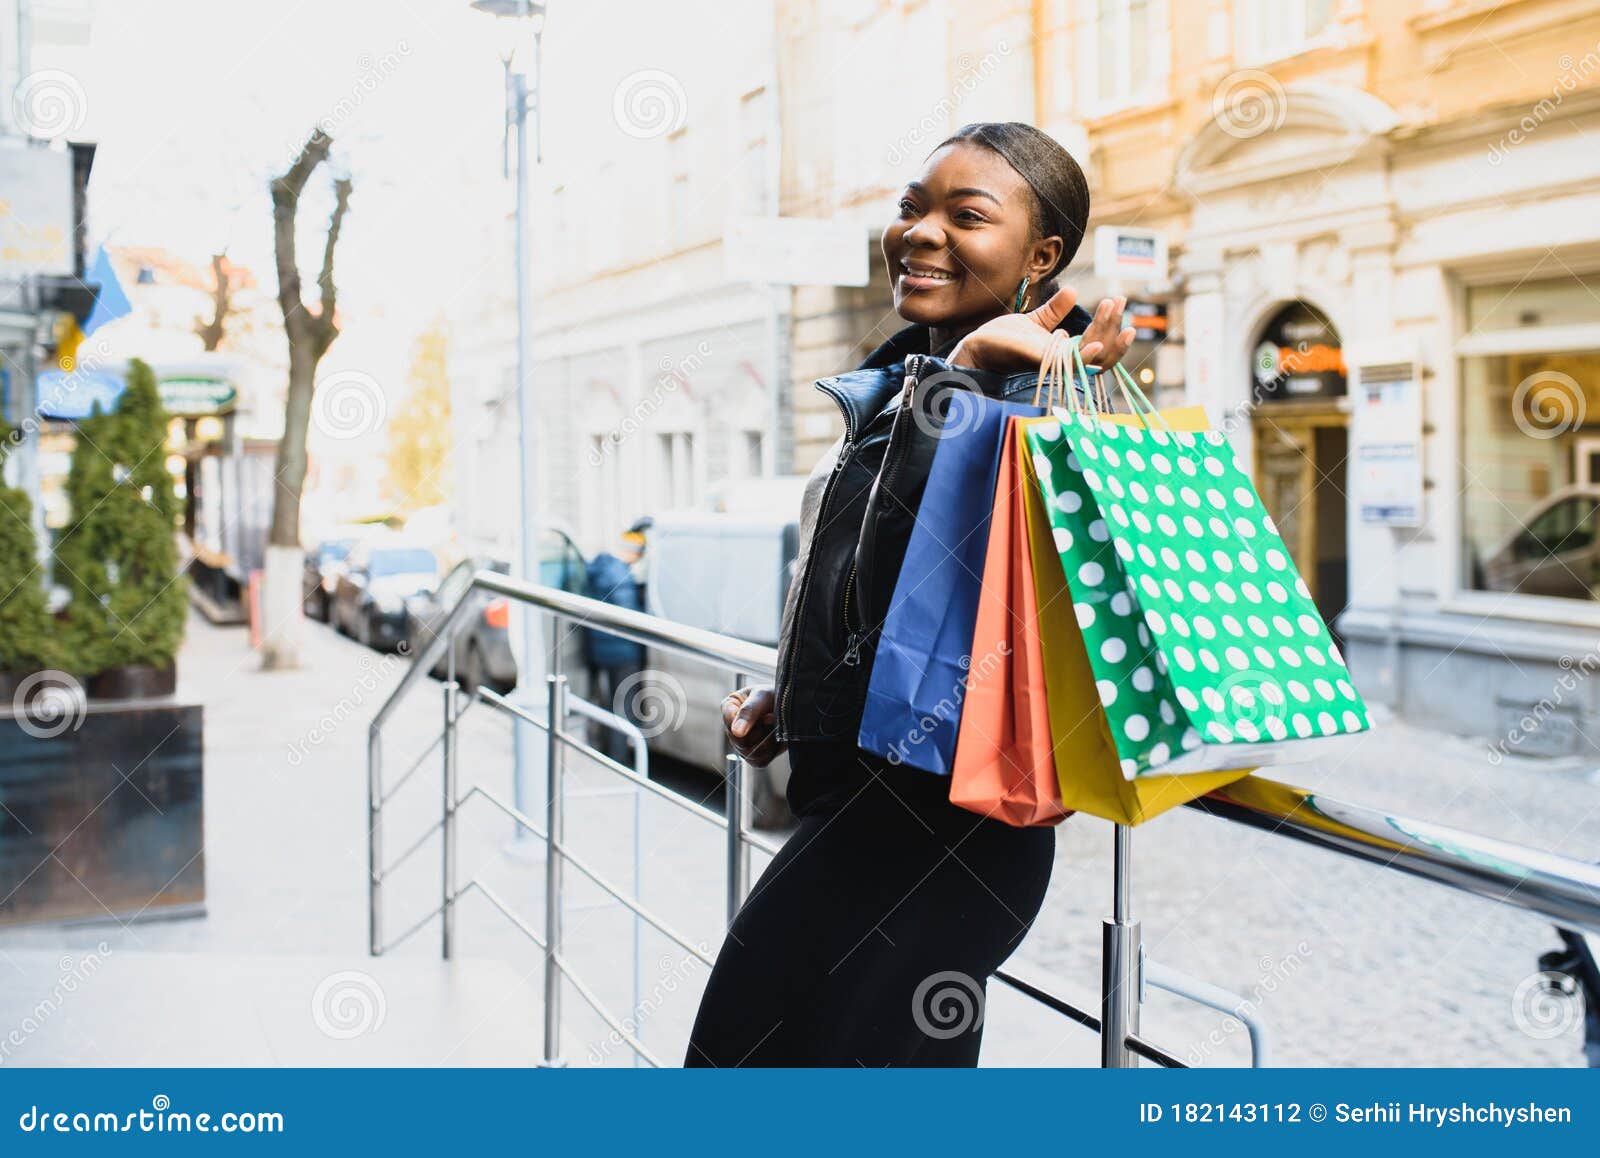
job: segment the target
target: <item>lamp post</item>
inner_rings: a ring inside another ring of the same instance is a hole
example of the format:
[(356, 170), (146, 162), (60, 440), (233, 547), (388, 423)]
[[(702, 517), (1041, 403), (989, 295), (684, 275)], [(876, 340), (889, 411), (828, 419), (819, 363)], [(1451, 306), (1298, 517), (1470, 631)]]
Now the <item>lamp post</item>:
[[(515, 142), (515, 242), (517, 341), (516, 391), (518, 404), (519, 458), (519, 576), (529, 582), (538, 582), (540, 530), (531, 341), (531, 238), (527, 215), (529, 187), (528, 119), (533, 114), (535, 159), (540, 161), (538, 88), (540, 80), (540, 52), (547, 5), (539, 0), (473, 0), (471, 8), (495, 16), (503, 34), (501, 55), (506, 83), (505, 134)], [(514, 803), (520, 812), (532, 814), (533, 790), (541, 769), (533, 765), (544, 756), (532, 725), (519, 718), (514, 723)], [(530, 608), (522, 608), (518, 674), (524, 694), (533, 699), (544, 686), (546, 665), (539, 614)], [(527, 32), (532, 33), (533, 81), (531, 92), (526, 69), (519, 67), (517, 48)], [(529, 836), (519, 824), (515, 830), (515, 845), (521, 845)], [(511, 167), (508, 152), (504, 167)]]

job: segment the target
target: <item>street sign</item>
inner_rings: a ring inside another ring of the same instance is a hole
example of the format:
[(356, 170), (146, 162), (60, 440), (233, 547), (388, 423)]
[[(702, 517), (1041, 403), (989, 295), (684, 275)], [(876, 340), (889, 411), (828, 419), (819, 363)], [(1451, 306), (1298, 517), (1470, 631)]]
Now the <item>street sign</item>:
[(834, 220), (776, 217), (741, 217), (730, 220), (724, 236), (725, 273), (731, 280), (775, 284), (804, 285), (866, 286), (869, 279), (869, 247), (866, 231), (859, 223)]
[(160, 379), (159, 389), (163, 405), (170, 415), (177, 417), (196, 417), (226, 413), (234, 409), (238, 396), (237, 389), (222, 379), (194, 376), (176, 376)]
[(0, 143), (0, 281), (16, 281), (35, 274), (74, 274), (73, 175), (71, 153), (51, 149)]
[(1094, 239), (1094, 274), (1104, 281), (1130, 281), (1142, 283), (1162, 283), (1167, 281), (1169, 274), (1167, 241), (1164, 235), (1156, 231), (1111, 225), (1096, 227)]
[(1135, 340), (1143, 342), (1164, 340), (1168, 332), (1168, 307), (1164, 304), (1145, 301), (1129, 300), (1126, 304), (1126, 324), (1135, 328)]

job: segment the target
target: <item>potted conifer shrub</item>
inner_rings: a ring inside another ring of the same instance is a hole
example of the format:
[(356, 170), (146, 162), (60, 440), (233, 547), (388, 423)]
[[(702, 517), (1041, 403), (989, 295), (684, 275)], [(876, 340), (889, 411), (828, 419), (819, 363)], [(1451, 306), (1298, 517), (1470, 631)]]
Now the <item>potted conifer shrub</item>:
[(142, 361), (133, 360), (116, 412), (106, 415), (97, 411), (81, 423), (66, 483), (72, 518), (57, 544), (58, 579), (70, 590), (63, 635), (73, 669), (86, 677), (90, 699), (133, 699), (172, 694), (175, 688), (175, 659), (183, 638), (187, 606), (186, 578), (179, 574), (174, 528), (177, 506), (164, 452), (168, 420), (152, 369)]
[(49, 610), (31, 522), (32, 506), (26, 492), (0, 484), (0, 711), (16, 701), (17, 693), (29, 676), (41, 671), (58, 669), (60, 663), (56, 628)]

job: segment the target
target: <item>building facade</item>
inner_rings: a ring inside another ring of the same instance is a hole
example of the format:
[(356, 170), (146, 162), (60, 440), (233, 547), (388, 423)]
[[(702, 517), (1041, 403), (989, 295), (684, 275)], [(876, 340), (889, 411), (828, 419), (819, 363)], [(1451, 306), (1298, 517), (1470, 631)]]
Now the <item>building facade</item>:
[[(899, 188), (943, 135), (972, 119), (1029, 119), (1068, 145), (1091, 178), (1092, 225), (1154, 230), (1169, 245), (1171, 272), (1163, 281), (1100, 281), (1088, 241), (1066, 276), (1087, 301), (1118, 291), (1166, 312), (1166, 341), (1137, 346), (1131, 361), (1165, 398), (1203, 403), (1246, 461), (1368, 696), (1413, 719), (1487, 739), (1492, 754), (1594, 755), (1600, 712), (1600, 568), (1600, 151), (1600, 10), (1580, 0), (1045, 0), (1032, 4), (784, 2), (784, 211), (802, 215), (859, 214), (872, 245)], [(841, 368), (895, 326), (886, 287), (795, 292), (796, 469), (804, 470), (840, 428), (808, 381)], [(836, 78), (819, 62), (870, 58), (893, 44), (931, 82), (918, 110), (858, 98)], [(879, 142), (871, 164), (840, 144), (845, 119), (852, 139)]]

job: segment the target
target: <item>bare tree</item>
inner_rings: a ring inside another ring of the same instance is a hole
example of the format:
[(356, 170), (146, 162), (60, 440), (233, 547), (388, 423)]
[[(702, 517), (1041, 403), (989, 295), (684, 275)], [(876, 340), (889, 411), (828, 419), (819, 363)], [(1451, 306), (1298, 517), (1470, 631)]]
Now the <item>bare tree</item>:
[(293, 164), (271, 184), (278, 296), (289, 345), (289, 378), (284, 431), (277, 454), (275, 498), (266, 553), (262, 658), (265, 669), (298, 667), (300, 647), (302, 562), (299, 535), (300, 506), (307, 467), (307, 439), (317, 365), (339, 333), (335, 319), (337, 294), (334, 278), (334, 255), (352, 189), (348, 177), (334, 181), (335, 203), (328, 229), (318, 278), (319, 300), (315, 310), (301, 300), (302, 282), (296, 256), (296, 224), (300, 199), (313, 172), (328, 159), (332, 139), (319, 128), (312, 132)]
[(215, 351), (219, 348), (226, 332), (227, 321), (234, 309), (232, 297), (235, 286), (232, 266), (227, 262), (225, 252), (212, 255), (211, 264), (214, 282), (212, 293), (212, 309), (210, 319), (197, 315), (194, 320), (194, 333), (202, 339), (204, 351)]

